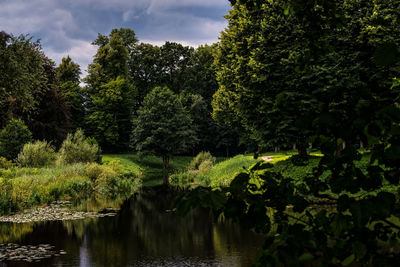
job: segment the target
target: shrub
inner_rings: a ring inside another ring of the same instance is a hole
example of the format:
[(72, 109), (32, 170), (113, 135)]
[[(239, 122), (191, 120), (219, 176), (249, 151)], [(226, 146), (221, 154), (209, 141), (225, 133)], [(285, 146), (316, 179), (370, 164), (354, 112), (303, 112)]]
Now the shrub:
[(37, 142), (25, 144), (20, 154), (18, 155), (17, 162), (20, 166), (25, 167), (40, 167), (47, 166), (53, 164), (56, 157), (56, 154), (54, 149), (50, 144), (45, 141), (35, 141)]
[(8, 123), (4, 129), (0, 133), (0, 155), (10, 160), (15, 160), (24, 145), (32, 140), (32, 134), (22, 120), (16, 119), (11, 119)]
[(6, 157), (0, 157), (0, 168), (7, 169), (11, 168), (12, 166), (13, 168), (13, 163), (5, 158)]
[(86, 175), (92, 182), (96, 182), (96, 181), (100, 182), (102, 180), (106, 180), (111, 178), (117, 176), (117, 172), (115, 171), (111, 168), (107, 166), (96, 164), (98, 163), (91, 163), (87, 165), (85, 169)]
[(169, 177), (172, 184), (175, 185), (182, 186), (186, 185), (195, 181), (195, 176), (193, 173), (189, 172), (185, 172), (183, 173), (179, 173), (173, 174)]
[(213, 167), (214, 162), (208, 159), (206, 160), (205, 160), (199, 165), (198, 169), (198, 173), (201, 174), (205, 174), (210, 171)]
[(93, 162), (98, 160), (100, 152), (99, 146), (94, 143), (90, 143), (86, 141), (82, 130), (78, 129), (74, 134), (69, 134), (62, 144), (62, 145), (59, 151), (59, 155), (58, 164), (68, 164), (82, 162), (86, 163), (87, 162)]
[(211, 163), (211, 167), (215, 162), (215, 157), (212, 156), (210, 152), (206, 152), (202, 151), (193, 159), (189, 165), (188, 169), (191, 170), (199, 170), (200, 165), (205, 161), (209, 161)]

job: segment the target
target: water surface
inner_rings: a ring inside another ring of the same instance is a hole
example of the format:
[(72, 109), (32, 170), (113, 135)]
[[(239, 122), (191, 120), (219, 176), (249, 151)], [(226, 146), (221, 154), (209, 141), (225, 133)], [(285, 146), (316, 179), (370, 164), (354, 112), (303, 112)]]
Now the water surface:
[(121, 208), (116, 217), (96, 218), (72, 221), (23, 224), (0, 224), (0, 242), (12, 242), (24, 245), (52, 244), (59, 250), (65, 250), (68, 254), (35, 263), (15, 262), (0, 263), (0, 266), (121, 266), (250, 266), (256, 255), (258, 249), (262, 244), (263, 239), (254, 233), (243, 229), (238, 225), (230, 222), (215, 222), (207, 210), (199, 210), (193, 211), (184, 218), (178, 217), (175, 213), (170, 211), (170, 203), (177, 193), (173, 190), (166, 190), (164, 187), (146, 188), (122, 204)]

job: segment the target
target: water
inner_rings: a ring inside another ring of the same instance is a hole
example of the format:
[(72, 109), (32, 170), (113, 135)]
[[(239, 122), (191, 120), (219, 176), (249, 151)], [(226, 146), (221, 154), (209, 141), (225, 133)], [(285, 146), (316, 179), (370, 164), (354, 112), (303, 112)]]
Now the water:
[[(123, 203), (117, 216), (113, 217), (97, 218), (73, 221), (37, 223), (33, 224), (0, 224), (1, 231), (0, 242), (12, 242), (24, 245), (52, 244), (59, 250), (63, 248), (68, 254), (35, 263), (15, 262), (0, 263), (0, 266), (133, 266), (250, 266), (256, 255), (258, 249), (262, 244), (263, 239), (254, 233), (243, 229), (236, 224), (228, 222), (214, 222), (207, 210), (195, 210), (182, 219), (170, 210), (170, 202), (176, 194), (170, 190), (166, 190), (162, 187), (144, 189), (139, 193)], [(7, 237), (4, 228), (9, 228)]]

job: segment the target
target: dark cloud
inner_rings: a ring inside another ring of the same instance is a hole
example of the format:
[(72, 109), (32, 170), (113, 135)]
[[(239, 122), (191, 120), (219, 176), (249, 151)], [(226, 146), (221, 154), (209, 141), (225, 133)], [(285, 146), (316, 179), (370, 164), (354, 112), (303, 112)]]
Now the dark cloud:
[(223, 30), (226, 25), (223, 15), (227, 14), (230, 3), (226, 0), (119, 0), (62, 0), (0, 0), (1, 5), (0, 12), (0, 29), (15, 35), (24, 34), (31, 34), (36, 38), (40, 38), (46, 54), (57, 62), (64, 56), (69, 55), (85, 69), (97, 49), (89, 44), (96, 38), (97, 33), (108, 34), (113, 28), (128, 27), (133, 29), (141, 41), (157, 44), (162, 44), (166, 41), (176, 41), (188, 45), (195, 46), (207, 43), (212, 43), (218, 40), (219, 32)]

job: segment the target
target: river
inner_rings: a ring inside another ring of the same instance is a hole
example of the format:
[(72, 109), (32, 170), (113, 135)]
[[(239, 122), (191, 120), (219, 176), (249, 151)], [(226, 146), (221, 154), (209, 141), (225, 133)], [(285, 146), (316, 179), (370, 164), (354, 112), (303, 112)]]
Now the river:
[[(250, 231), (242, 229), (239, 225), (231, 222), (215, 222), (207, 210), (199, 209), (191, 212), (184, 218), (179, 217), (171, 210), (170, 203), (176, 195), (176, 190), (167, 190), (163, 187), (144, 188), (122, 204), (116, 216), (112, 217), (94, 218), (71, 221), (59, 221), (24, 224), (1, 224), (2, 230), (0, 240), (4, 240), (21, 245), (28, 245), (51, 244), (57, 250), (64, 250), (66, 254), (37, 262), (29, 263), (20, 261), (12, 262), (0, 262), (0, 266), (80, 266), (84, 267), (107, 266), (250, 266), (263, 242), (262, 237)], [(5, 233), (4, 228), (10, 229)]]

